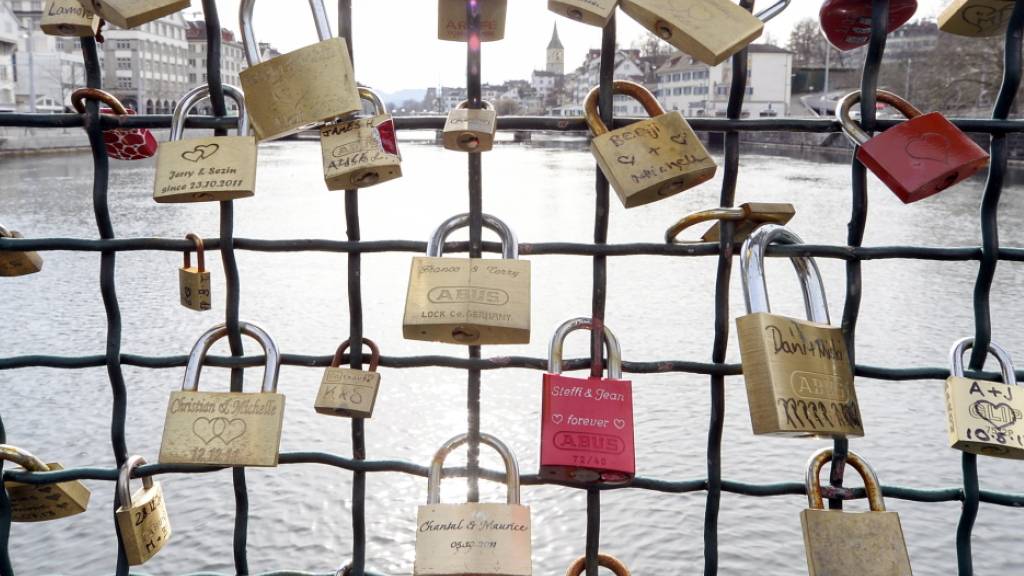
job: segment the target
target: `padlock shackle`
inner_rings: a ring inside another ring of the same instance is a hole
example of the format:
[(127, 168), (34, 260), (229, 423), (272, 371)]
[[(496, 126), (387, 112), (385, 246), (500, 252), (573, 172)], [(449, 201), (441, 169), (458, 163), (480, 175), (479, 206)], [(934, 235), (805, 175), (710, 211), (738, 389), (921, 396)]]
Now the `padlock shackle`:
[[(239, 8), (239, 25), (248, 66), (252, 67), (262, 62), (258, 44), (254, 35), (252, 23), (252, 16), (255, 0), (241, 0)], [(310, 9), (313, 15), (319, 41), (325, 41), (330, 39), (332, 35), (326, 9), (323, 0), (309, 0)]]
[[(371, 357), (368, 369), (371, 372), (376, 372), (379, 364), (380, 355), (378, 346), (371, 340), (365, 337), (361, 339), (362, 343), (368, 346), (371, 352)], [(330, 367), (335, 368), (340, 367), (342, 357), (344, 353), (350, 346), (350, 340), (346, 339), (337, 349), (332, 359)]]
[[(836, 118), (840, 123), (845, 134), (855, 146), (862, 146), (871, 138), (850, 115), (852, 106), (861, 101), (861, 91), (857, 90), (848, 94), (840, 100), (835, 113)], [(904, 115), (908, 120), (919, 116), (923, 113), (907, 101), (895, 94), (885, 90), (876, 90), (876, 100), (891, 105)]]
[(765, 23), (779, 15), (790, 5), (791, 0), (778, 0), (775, 4), (758, 12), (753, 16)]
[[(597, 556), (598, 565), (610, 570), (617, 576), (630, 576), (630, 571), (622, 562), (610, 554), (598, 553)], [(580, 576), (585, 571), (587, 557), (584, 555), (576, 559), (569, 567), (566, 572), (565, 576)]]
[[(808, 461), (805, 481), (807, 490), (809, 509), (824, 510), (824, 505), (820, 483), (820, 473), (823, 466), (827, 463), (832, 461), (833, 453), (833, 448), (822, 448), (814, 453)], [(881, 488), (874, 470), (868, 462), (852, 451), (848, 451), (846, 460), (862, 477), (869, 504), (871, 511), (882, 512), (886, 510)]]
[[(127, 508), (132, 506), (130, 483), (131, 475), (135, 468), (141, 465), (146, 464), (146, 460), (140, 455), (133, 455), (123, 464), (119, 472), (116, 484), (116, 491), (119, 506)], [(143, 487), (147, 490), (153, 488), (153, 480), (151, 476), (147, 476), (143, 478)]]
[[(991, 340), (988, 345), (988, 350), (998, 361), (1004, 384), (1013, 386), (1017, 384), (1016, 376), (1013, 363), (1010, 354), (1003, 348)], [(965, 352), (974, 347), (974, 337), (967, 337), (955, 342), (950, 351), (951, 376), (963, 378), (965, 369), (963, 359)]]
[[(630, 96), (640, 102), (649, 116), (653, 118), (665, 114), (665, 111), (653, 94), (645, 87), (637, 83), (624, 80), (614, 80), (612, 86), (612, 93)], [(607, 127), (602, 120), (598, 109), (599, 87), (594, 87), (586, 98), (584, 107), (586, 123), (595, 137), (603, 135), (609, 131)]]
[(665, 242), (671, 244), (684, 244), (699, 243), (703, 240), (678, 240), (677, 236), (684, 230), (701, 223), (708, 221), (741, 221), (749, 217), (749, 211), (739, 207), (725, 207), (705, 210), (686, 215), (666, 230), (665, 235)]
[[(550, 342), (549, 349), (548, 372), (554, 374), (560, 374), (562, 370), (563, 346), (566, 336), (571, 332), (577, 330), (594, 330), (594, 322), (591, 318), (583, 317), (578, 317), (566, 321), (557, 328)], [(618, 340), (610, 329), (606, 325), (602, 325), (604, 342), (607, 349), (608, 361), (607, 371), (609, 379), (621, 379), (621, 351)]]
[[(197, 255), (197, 260), (198, 272), (205, 272), (205, 253), (204, 242), (201, 237), (193, 233), (186, 234), (186, 239), (193, 241)], [(190, 251), (186, 250), (184, 253), (183, 266), (186, 269), (191, 267)]]
[[(495, 109), (492, 103), (489, 101), (481, 99), (480, 102), (482, 106), (477, 109), (489, 110), (493, 110)], [(469, 100), (463, 100), (457, 105), (456, 109), (468, 109), (469, 104)]]
[[(489, 446), (499, 453), (504, 462), (506, 468), (507, 504), (520, 504), (520, 480), (518, 463), (516, 457), (506, 445), (495, 437), (486, 433), (480, 433), (480, 443)], [(440, 504), (440, 485), (442, 477), (442, 470), (445, 459), (453, 450), (468, 442), (468, 434), (460, 434), (451, 438), (440, 447), (433, 457), (428, 476), (428, 493), (427, 504)]]
[(86, 109), (84, 100), (88, 99), (93, 100), (97, 100), (106, 104), (111, 108), (116, 115), (126, 115), (128, 112), (121, 102), (113, 95), (103, 90), (96, 88), (78, 88), (70, 95), (70, 101), (75, 110), (80, 114), (86, 113)]
[(375, 115), (382, 115), (387, 114), (387, 107), (376, 92), (369, 88), (360, 86), (358, 89), (358, 93), (361, 100), (365, 100), (371, 103), (375, 110)]
[[(182, 391), (197, 391), (199, 378), (207, 352), (214, 343), (228, 334), (227, 324), (221, 323), (211, 328), (200, 337), (190, 352), (182, 385)], [(261, 393), (271, 393), (276, 392), (278, 378), (280, 367), (280, 354), (276, 345), (269, 335), (261, 328), (253, 324), (242, 321), (239, 325), (240, 332), (258, 341), (263, 349), (266, 357), (265, 369)]]
[(26, 470), (34, 472), (45, 472), (50, 470), (46, 463), (27, 451), (12, 445), (6, 444), (0, 444), (0, 461), (11, 461), (21, 466)]
[[(740, 256), (741, 275), (746, 305), (748, 313), (771, 312), (764, 269), (764, 258), (766, 250), (771, 243), (798, 245), (803, 243), (800, 237), (790, 229), (776, 224), (764, 224), (755, 229), (742, 245)], [(812, 321), (823, 324), (830, 324), (830, 320), (822, 277), (814, 259), (806, 256), (790, 257), (798, 276), (803, 296), (807, 318)]]
[[(443, 245), (448, 235), (455, 230), (470, 226), (470, 213), (463, 213), (451, 217), (443, 222), (432, 234), (428, 242), (426, 254), (429, 257), (443, 257)], [(496, 217), (485, 213), (481, 215), (483, 227), (487, 228), (495, 232), (501, 240), (502, 246), (502, 259), (518, 259), (518, 243), (516, 235), (508, 225)]]
[[(201, 101), (209, 98), (209, 84), (204, 84), (195, 87), (186, 92), (173, 110), (169, 141), (174, 141), (183, 139), (186, 118), (192, 109)], [(229, 84), (222, 85), (225, 96), (229, 97), (237, 103), (239, 109), (238, 124), (238, 134), (243, 137), (249, 134), (249, 120), (245, 105), (245, 97), (241, 89)]]

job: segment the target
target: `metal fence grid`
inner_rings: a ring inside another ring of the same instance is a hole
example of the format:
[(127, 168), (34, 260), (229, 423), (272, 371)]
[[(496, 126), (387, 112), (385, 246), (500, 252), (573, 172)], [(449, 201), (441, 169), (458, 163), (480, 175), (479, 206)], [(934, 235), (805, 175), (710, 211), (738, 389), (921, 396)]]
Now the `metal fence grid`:
[[(991, 118), (954, 121), (963, 130), (990, 134), (991, 161), (979, 215), (983, 232), (980, 247), (934, 248), (908, 246), (861, 247), (867, 216), (866, 170), (856, 159), (851, 163), (852, 203), (846, 245), (773, 246), (768, 254), (843, 259), (846, 266), (846, 296), (841, 323), (853, 360), (860, 307), (862, 260), (919, 259), (980, 262), (974, 291), (975, 339), (968, 370), (990, 378), (994, 374), (981, 372), (991, 337), (989, 295), (998, 261), (1024, 261), (1024, 249), (999, 246), (997, 216), (1007, 162), (1007, 134), (1024, 131), (1024, 122), (1006, 119), (1021, 83), (1021, 49), (1024, 3), (1017, 2), (1005, 37), (1003, 80)], [(711, 362), (680, 360), (622, 363), (625, 373), (682, 372), (709, 375), (711, 399), (705, 479), (675, 480), (638, 477), (626, 488), (676, 493), (705, 491), (704, 575), (718, 574), (718, 514), (722, 491), (755, 496), (804, 494), (802, 482), (755, 484), (723, 480), (721, 462), (725, 376), (741, 374), (740, 365), (725, 363), (729, 326), (729, 289), (732, 269), (731, 222), (724, 222), (720, 242), (691, 246), (664, 244), (607, 244), (609, 184), (600, 171), (595, 169), (594, 243), (534, 243), (520, 245), (521, 255), (573, 254), (593, 256), (592, 317), (604, 319), (608, 256), (653, 255), (676, 257), (716, 257), (714, 345)], [(89, 138), (94, 164), (93, 203), (99, 239), (0, 239), (0, 251), (40, 250), (101, 252), (100, 286), (107, 319), (106, 354), (93, 356), (25, 356), (0, 358), (0, 370), (43, 367), (71, 369), (106, 366), (113, 398), (111, 449), (119, 467), (130, 455), (124, 435), (128, 394), (122, 365), (158, 368), (185, 366), (186, 357), (121, 354), (121, 321), (114, 274), (118, 251), (186, 251), (192, 242), (174, 239), (115, 238), (107, 202), (108, 164), (101, 131), (117, 127), (169, 128), (170, 115), (99, 116), (97, 103), (91, 100), (84, 115), (0, 114), (0, 126), (47, 127), (83, 127)], [(346, 241), (236, 239), (233, 234), (233, 203), (220, 202), (220, 237), (206, 242), (206, 249), (220, 251), (226, 278), (226, 313), (231, 357), (208, 357), (207, 364), (231, 368), (231, 390), (240, 392), (244, 367), (262, 366), (262, 357), (244, 356), (239, 328), (239, 277), (235, 251), (324, 251), (348, 254), (349, 339), (356, 344), (362, 339), (361, 254), (369, 252), (424, 252), (425, 242), (398, 240), (360, 242), (358, 190), (345, 191)], [(727, 118), (689, 120), (695, 130), (724, 132), (724, 176), (719, 205), (734, 205), (741, 131), (840, 132), (839, 123), (828, 119), (740, 119), (746, 84), (747, 50), (734, 55)], [(478, 477), (504, 481), (503, 473), (478, 469), (481, 371), (514, 367), (545, 370), (547, 358), (514, 357), (497, 360), (482, 357), (480, 346), (469, 346), (468, 357), (440, 356), (381, 357), (381, 365), (392, 368), (439, 366), (467, 371), (469, 455), (467, 467), (447, 470), (445, 474), (468, 477), (468, 501), (478, 501)], [(394, 472), (426, 476), (428, 467), (410, 462), (366, 459), (363, 419), (351, 419), (352, 456), (316, 452), (282, 453), (280, 464), (317, 463), (352, 471), (352, 557), (338, 571), (359, 576), (366, 573), (365, 482), (367, 472)], [(938, 489), (882, 486), (885, 497), (924, 502), (963, 502), (957, 533), (958, 574), (972, 575), (971, 532), (981, 502), (1003, 506), (1024, 507), (1024, 495), (980, 490), (975, 455), (962, 454), (962, 486)], [(872, 0), (872, 32), (862, 74), (861, 125), (870, 133), (897, 123), (875, 118), (875, 93), (885, 45), (889, 0)], [(227, 118), (220, 73), (221, 25), (214, 0), (202, 0), (208, 44), (207, 71), (214, 117), (188, 118), (187, 127), (216, 129), (219, 136), (235, 126), (234, 118)], [(498, 249), (497, 244), (481, 242), (482, 160), (479, 152), (468, 154), (470, 240), (448, 244), (448, 251), (468, 251), (472, 258)], [(600, 115), (607, 125), (624, 126), (631, 120), (612, 118), (612, 81), (617, 27), (613, 18), (603, 30), (600, 75)], [(245, 468), (232, 469), (235, 498), (234, 561), (236, 574), (249, 574), (246, 550), (248, 503)], [(3, 472), (3, 479), (36, 484), (73, 480), (116, 481), (117, 468), (71, 468), (54, 473)], [(586, 571), (588, 576), (597, 576), (601, 492), (611, 486), (577, 487), (587, 491)], [(823, 491), (831, 508), (841, 508), (844, 500), (864, 497), (864, 490), (842, 488), (847, 441), (836, 441), (829, 485)], [(927, 367), (884, 368), (856, 364), (857, 376), (891, 381), (946, 378), (948, 369)], [(498, 130), (586, 131), (583, 119), (516, 117), (498, 119)], [(11, 510), (6, 491), (0, 490), (0, 574), (13, 575), (10, 548)], [(467, 42), (467, 82), (470, 107), (479, 107), (481, 96), (481, 54)], [(95, 39), (82, 39), (88, 87), (101, 87), (101, 72)], [(174, 473), (206, 473), (221, 468), (152, 464), (136, 468), (135, 477)], [(566, 369), (590, 368), (593, 375), (601, 374), (601, 334), (592, 334), (592, 359), (566, 361)], [(441, 129), (445, 119), (430, 117), (398, 117), (397, 129)], [(351, 50), (351, 0), (338, 0), (339, 27)], [(283, 354), (283, 364), (327, 367), (331, 357)], [(466, 1), (469, 31), (479, 31), (479, 15), (476, 1)], [(362, 368), (362, 348), (354, 345), (348, 358), (351, 368)], [(128, 574), (128, 565), (119, 547), (117, 575)], [(535, 475), (521, 477), (526, 485), (551, 483)], [(740, 0), (741, 7), (751, 11), (755, 0)], [(0, 443), (7, 441), (0, 418)]]

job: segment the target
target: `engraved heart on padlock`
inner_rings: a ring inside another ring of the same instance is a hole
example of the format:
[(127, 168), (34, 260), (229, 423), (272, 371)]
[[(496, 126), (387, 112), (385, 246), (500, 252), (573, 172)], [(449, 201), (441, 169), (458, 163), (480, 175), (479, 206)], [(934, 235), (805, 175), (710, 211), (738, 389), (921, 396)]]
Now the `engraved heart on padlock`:
[(199, 417), (193, 423), (192, 430), (195, 436), (202, 440), (204, 444), (209, 444), (216, 436), (213, 430), (213, 425), (210, 419), (203, 417)]
[(198, 145), (193, 149), (182, 153), (181, 157), (185, 160), (195, 163), (213, 156), (219, 149), (219, 145), (214, 143), (212, 144)]
[(972, 416), (982, 419), (997, 429), (1002, 429), (1013, 425), (1018, 419), (1018, 411), (1014, 410), (1012, 406), (1006, 403), (1002, 403), (996, 404), (987, 400), (977, 400), (971, 406), (969, 411)]
[(978, 6), (965, 9), (962, 14), (963, 21), (975, 27), (977, 33), (987, 32), (996, 30), (1000, 28), (1008, 16), (1008, 12), (1012, 10), (1012, 4), (1000, 10), (994, 7)]
[(225, 420), (227, 425), (226, 426), (225, 431), (221, 438), (225, 444), (229, 444), (245, 435), (246, 429), (246, 422), (241, 419), (233, 419), (229, 421)]
[(617, 429), (621, 430), (625, 427), (626, 423), (625, 423), (624, 419), (621, 419), (617, 418), (613, 420), (613, 424)]
[(562, 423), (564, 418), (562, 414), (552, 414), (551, 419), (554, 424), (558, 425)]
[(938, 162), (942, 164), (947, 165), (949, 161), (949, 153), (950, 143), (947, 137), (941, 134), (934, 132), (927, 132), (915, 138), (908, 140), (905, 146), (905, 153), (910, 157), (916, 160), (928, 160)]
[(670, 136), (670, 140), (678, 144), (683, 145), (687, 145), (687, 139), (685, 134), (677, 134)]

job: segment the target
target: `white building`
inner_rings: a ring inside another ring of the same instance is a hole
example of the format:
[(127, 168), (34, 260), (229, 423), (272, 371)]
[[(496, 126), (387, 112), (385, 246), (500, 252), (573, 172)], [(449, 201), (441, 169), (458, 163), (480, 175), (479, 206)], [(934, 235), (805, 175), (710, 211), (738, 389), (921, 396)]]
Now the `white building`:
[[(678, 51), (670, 57), (666, 63), (657, 70), (657, 96), (666, 110), (678, 110), (686, 116), (725, 116), (732, 75), (731, 58), (713, 68)], [(747, 88), (743, 106), (742, 116), (788, 116), (791, 95), (792, 53), (785, 49), (763, 44), (751, 44), (748, 50)]]
[(186, 23), (181, 13), (176, 13), (128, 30), (111, 27), (104, 32), (106, 40), (103, 46), (105, 65), (104, 86), (125, 104), (142, 113), (169, 114), (182, 94), (193, 86), (189, 82), (189, 44), (186, 38)]
[(15, 57), (14, 56), (18, 41), (20, 29), (19, 21), (7, 2), (0, 2), (0, 112), (16, 112)]
[[(192, 87), (207, 83), (207, 72), (206, 65), (207, 53), (206, 26), (204, 21), (186, 21), (186, 37), (189, 46), (188, 57), (188, 87)], [(240, 87), (239, 72), (247, 66), (243, 44), (235, 39), (234, 32), (222, 27), (221, 34), (221, 77), (223, 83)], [(237, 110), (234, 100), (228, 98), (225, 103), (229, 112)], [(211, 112), (207, 101), (196, 107), (199, 112)]]
[[(589, 52), (583, 65), (573, 73), (565, 77), (564, 88), (569, 100), (568, 104), (582, 105), (591, 89), (599, 84), (601, 51), (592, 48)], [(643, 84), (645, 79), (644, 67), (640, 55), (640, 51), (635, 49), (620, 49), (616, 51), (613, 77), (618, 80), (627, 80)], [(645, 111), (638, 101), (629, 97), (616, 95), (614, 101), (613, 109), (615, 114), (637, 116), (643, 115)]]
[(44, 34), (39, 27), (43, 8), (43, 0), (0, 0), (0, 3), (9, 5), (20, 23), (21, 29), (17, 31), (17, 47), (13, 56), (16, 85), (15, 90), (18, 111), (27, 112), (55, 113), (63, 112), (70, 103), (70, 94), (77, 88), (85, 85), (85, 69), (80, 43), (77, 38), (54, 37)]

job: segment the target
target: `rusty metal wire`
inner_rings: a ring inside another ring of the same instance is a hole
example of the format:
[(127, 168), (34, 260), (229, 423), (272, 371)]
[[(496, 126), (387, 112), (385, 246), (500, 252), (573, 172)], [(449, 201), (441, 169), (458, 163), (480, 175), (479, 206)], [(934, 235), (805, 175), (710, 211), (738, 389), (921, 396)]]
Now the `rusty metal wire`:
[[(593, 259), (592, 317), (604, 319), (607, 257), (650, 255), (677, 257), (717, 257), (714, 342), (710, 362), (683, 360), (625, 361), (623, 371), (634, 373), (683, 372), (709, 375), (711, 400), (706, 478), (680, 480), (638, 477), (628, 486), (592, 486), (587, 489), (587, 576), (597, 575), (596, 555), (600, 547), (600, 493), (610, 489), (642, 489), (668, 493), (705, 492), (705, 575), (718, 574), (718, 516), (722, 492), (764, 497), (805, 493), (803, 483), (750, 484), (723, 479), (721, 461), (725, 376), (741, 374), (740, 365), (725, 363), (730, 321), (729, 298), (733, 250), (728, 222), (718, 245), (608, 244), (609, 190), (607, 179), (595, 168), (594, 242), (589, 244), (557, 242), (520, 245), (521, 255), (583, 255)], [(1024, 122), (1006, 119), (1021, 81), (1021, 49), (1024, 3), (1016, 3), (1006, 34), (1003, 83), (991, 119), (955, 119), (962, 130), (990, 134), (991, 163), (981, 209), (982, 245), (950, 248), (911, 246), (861, 247), (867, 214), (866, 171), (856, 159), (852, 165), (852, 204), (846, 246), (776, 246), (768, 254), (779, 257), (801, 255), (844, 260), (847, 292), (842, 321), (851, 359), (855, 359), (856, 326), (860, 311), (861, 263), (866, 260), (907, 259), (980, 262), (973, 302), (976, 330), (969, 375), (994, 377), (981, 371), (991, 334), (989, 300), (993, 276), (999, 261), (1024, 261), (1024, 249), (999, 246), (996, 217), (1007, 164), (1006, 134), (1024, 131)], [(89, 101), (86, 114), (0, 114), (0, 125), (50, 128), (82, 127), (89, 136), (95, 171), (93, 196), (98, 238), (0, 239), (0, 251), (19, 250), (101, 252), (100, 286), (107, 318), (106, 350), (81, 356), (32, 355), (0, 358), (0, 370), (40, 367), (71, 369), (106, 366), (112, 391), (111, 450), (119, 467), (129, 453), (125, 437), (127, 394), (122, 368), (126, 365), (157, 369), (184, 366), (186, 356), (144, 356), (122, 352), (121, 322), (114, 273), (119, 251), (181, 251), (191, 246), (185, 239), (115, 238), (107, 202), (108, 166), (101, 130), (114, 127), (168, 127), (171, 116), (99, 117), (97, 104)], [(406, 240), (360, 241), (358, 190), (345, 191), (346, 242), (317, 239), (269, 240), (233, 237), (233, 202), (220, 203), (220, 236), (206, 241), (207, 250), (221, 253), (227, 286), (226, 313), (231, 357), (207, 357), (208, 365), (232, 368), (232, 391), (240, 391), (243, 369), (263, 364), (262, 356), (245, 356), (238, 327), (240, 284), (235, 251), (285, 252), (320, 251), (347, 255), (350, 339), (358, 343), (362, 339), (361, 255), (378, 252), (424, 252), (424, 242)], [(281, 453), (280, 465), (321, 464), (352, 472), (352, 559), (338, 560), (339, 572), (360, 576), (366, 572), (365, 474), (387, 472), (426, 476), (428, 468), (411, 462), (367, 459), (362, 419), (352, 419), (352, 457), (322, 452)], [(467, 370), (467, 428), (471, 439), (468, 467), (449, 472), (470, 477), (468, 500), (477, 500), (477, 478), (502, 481), (505, 474), (478, 468), (481, 371), (511, 368), (546, 369), (547, 358), (485, 356), (476, 345), (465, 356), (382, 356), (380, 365), (392, 368), (447, 367)], [(691, 119), (694, 129), (726, 133), (721, 207), (734, 204), (738, 169), (740, 132), (753, 131), (839, 132), (838, 123), (824, 119), (740, 119), (746, 84), (747, 50), (736, 53), (726, 119)], [(971, 533), (980, 503), (1024, 507), (1024, 495), (979, 490), (975, 456), (963, 454), (963, 487), (931, 488), (883, 486), (884, 496), (919, 502), (964, 502), (956, 536), (959, 575), (972, 575)], [(884, 51), (889, 0), (873, 0), (872, 33), (862, 75), (861, 122), (865, 130), (886, 129), (897, 122), (874, 118), (874, 93)], [(235, 124), (226, 114), (220, 74), (220, 22), (214, 0), (203, 0), (208, 45), (207, 68), (214, 117), (188, 118), (187, 127), (216, 128), (219, 134)], [(481, 240), (482, 158), (468, 153), (468, 208), (471, 216), (470, 241), (448, 243), (448, 249), (477, 255), (500, 247)], [(248, 498), (244, 468), (235, 468), (232, 476), (235, 498), (234, 564), (236, 574), (249, 574), (246, 550)], [(613, 118), (611, 92), (616, 36), (614, 17), (603, 31), (600, 76), (601, 115), (608, 126), (625, 126), (635, 119)], [(116, 481), (117, 468), (81, 468), (41, 473), (4, 471), (3, 479), (38, 484), (70, 480)], [(885, 367), (856, 365), (856, 375), (881, 380), (941, 379), (949, 375), (945, 367)], [(499, 118), (498, 130), (586, 131), (583, 119)], [(831, 507), (841, 507), (843, 499), (864, 497), (863, 490), (842, 488), (846, 442), (838, 441), (827, 493)], [(13, 575), (8, 544), (11, 526), (10, 504), (6, 492), (0, 489), (0, 576)], [(471, 108), (480, 105), (481, 52), (467, 42), (467, 91)], [(152, 464), (136, 468), (135, 476), (212, 472), (221, 468)], [(88, 87), (101, 86), (101, 69), (94, 40), (82, 40)], [(435, 117), (399, 117), (395, 122), (399, 129), (441, 129), (444, 119)], [(339, 30), (353, 52), (351, 0), (339, 0)], [(601, 370), (600, 342), (595, 335), (591, 358), (566, 361), (566, 369)], [(283, 354), (282, 363), (310, 367), (328, 366), (331, 357)], [(476, 2), (466, 2), (469, 30), (480, 30)], [(354, 345), (346, 360), (352, 368), (362, 368), (362, 349)], [(551, 484), (537, 475), (523, 475), (523, 485)], [(125, 557), (119, 553), (117, 575), (129, 573)], [(751, 11), (755, 0), (740, 0), (740, 6)], [(0, 418), (0, 443), (7, 440)]]

